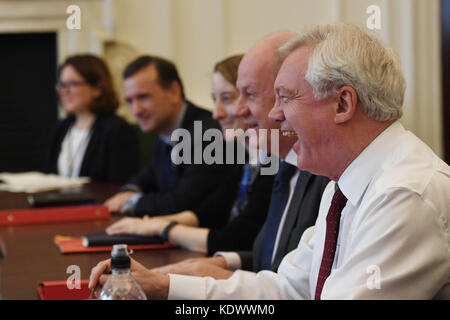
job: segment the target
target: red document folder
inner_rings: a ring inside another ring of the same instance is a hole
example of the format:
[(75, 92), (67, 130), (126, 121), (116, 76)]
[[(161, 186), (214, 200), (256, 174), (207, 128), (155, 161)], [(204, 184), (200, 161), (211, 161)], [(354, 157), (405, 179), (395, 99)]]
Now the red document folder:
[[(69, 289), (66, 281), (43, 281), (38, 284), (38, 292), (41, 300), (87, 300), (91, 294), (91, 290), (88, 288), (89, 280), (80, 280), (81, 288), (79, 289), (75, 288), (73, 289)], [(92, 298), (95, 299), (95, 294)]]
[[(54, 242), (58, 247), (63, 254), (72, 253), (77, 253), (100, 252), (111, 252), (113, 246), (102, 246), (84, 247), (82, 243), (82, 237), (67, 237), (59, 235), (54, 236)], [(128, 249), (137, 250), (165, 249), (175, 247), (172, 243), (164, 243), (162, 244), (156, 244), (134, 245), (128, 245)]]
[(61, 207), (14, 210), (0, 210), (0, 226), (28, 224), (37, 224), (57, 222), (65, 222), (89, 220), (109, 219), (110, 213), (107, 207), (102, 205), (91, 205), (87, 206)]

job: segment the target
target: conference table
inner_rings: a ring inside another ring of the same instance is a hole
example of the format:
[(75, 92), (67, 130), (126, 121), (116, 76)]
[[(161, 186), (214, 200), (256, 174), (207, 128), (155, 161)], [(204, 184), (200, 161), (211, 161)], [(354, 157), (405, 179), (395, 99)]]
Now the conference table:
[[(62, 254), (53, 241), (54, 235), (75, 236), (82, 236), (86, 234), (101, 231), (113, 222), (122, 218), (118, 215), (113, 214), (109, 220), (100, 220), (26, 225), (0, 226), (0, 236), (6, 248), (6, 257), (0, 261), (0, 292), (5, 300), (22, 300), (39, 299), (37, 288), (40, 281), (65, 281), (72, 275), (73, 271), (68, 274), (68, 267), (74, 265), (79, 266), (81, 273), (81, 279), (88, 279), (92, 268), (100, 261), (110, 257), (110, 252), (92, 253)], [(188, 251), (180, 248), (171, 248), (169, 249), (162, 249), (134, 251), (132, 257), (149, 268), (179, 261), (183, 259), (202, 256), (202, 254)], [(27, 201), (27, 194), (21, 193), (0, 192), (0, 210), (29, 208), (30, 206)], [(102, 202), (120, 189), (118, 185), (91, 183), (83, 186), (84, 190), (92, 193), (98, 202)]]

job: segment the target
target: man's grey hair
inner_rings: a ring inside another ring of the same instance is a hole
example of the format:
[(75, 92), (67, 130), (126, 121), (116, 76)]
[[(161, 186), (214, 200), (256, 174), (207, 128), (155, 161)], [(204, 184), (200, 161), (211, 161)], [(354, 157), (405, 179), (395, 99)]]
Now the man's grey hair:
[(306, 31), (291, 39), (279, 48), (280, 57), (284, 60), (290, 53), (303, 46), (313, 46), (313, 50), (309, 59), (308, 67), (305, 78), (308, 83), (312, 86), (315, 99), (323, 99), (336, 92), (343, 86), (351, 86), (356, 92), (365, 113), (372, 119), (379, 121), (387, 121), (401, 118), (403, 112), (402, 108), (406, 84), (397, 56), (392, 49), (384, 45), (377, 39), (353, 25), (344, 23), (337, 23), (328, 25), (317, 26)]

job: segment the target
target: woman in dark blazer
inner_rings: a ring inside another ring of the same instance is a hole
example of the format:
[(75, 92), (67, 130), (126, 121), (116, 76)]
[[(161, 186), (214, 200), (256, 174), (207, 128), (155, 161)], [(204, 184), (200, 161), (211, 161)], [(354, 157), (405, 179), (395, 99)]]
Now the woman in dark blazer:
[(76, 55), (68, 58), (58, 69), (58, 89), (61, 102), (69, 117), (59, 122), (55, 130), (43, 170), (48, 173), (56, 173), (66, 177), (89, 177), (94, 181), (115, 183), (122, 184), (138, 171), (139, 151), (138, 139), (135, 129), (114, 113), (118, 107), (118, 99), (115, 92), (111, 75), (103, 60), (93, 55)]

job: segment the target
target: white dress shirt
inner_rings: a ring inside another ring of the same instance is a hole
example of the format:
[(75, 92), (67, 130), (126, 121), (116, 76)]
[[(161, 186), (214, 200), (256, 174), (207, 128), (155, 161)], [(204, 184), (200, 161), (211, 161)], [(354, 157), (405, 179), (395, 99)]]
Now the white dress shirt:
[(61, 146), (61, 150), (58, 159), (58, 174), (62, 176), (70, 178), (74, 178), (79, 177), (79, 175), (84, 157), (85, 152), (90, 139), (91, 131), (89, 130), (83, 130), (77, 129), (72, 126), (66, 134)]
[[(346, 169), (338, 181), (339, 187), (348, 200), (342, 213), (335, 257), (331, 273), (325, 282), (321, 299), (424, 299), (439, 298), (450, 299), (450, 233), (448, 224), (450, 219), (450, 167), (435, 155), (432, 150), (410, 132), (406, 131), (399, 122), (395, 122), (374, 140)], [(265, 271), (255, 273), (238, 270), (228, 279), (222, 280), (170, 274), (169, 299), (313, 299), (323, 251), (326, 228), (325, 220), (335, 188), (335, 182), (330, 182), (323, 195), (316, 225), (305, 231), (296, 250), (292, 251), (283, 259), (277, 272)]]
[[(272, 256), (272, 264), (276, 254), (279, 241), (286, 217), (288, 209), (289, 209), (293, 194), (297, 181), (299, 177), (300, 171), (297, 171), (292, 177), (289, 182), (289, 193), (287, 202), (281, 218), (276, 237), (273, 251)], [(226, 261), (228, 269), (232, 270), (236, 270), (242, 268), (242, 262), (240, 257), (238, 253), (234, 252), (229, 252), (219, 251), (214, 254), (214, 256), (222, 255)], [(286, 157), (284, 161), (294, 166), (297, 166), (297, 156), (293, 149), (291, 149)]]

